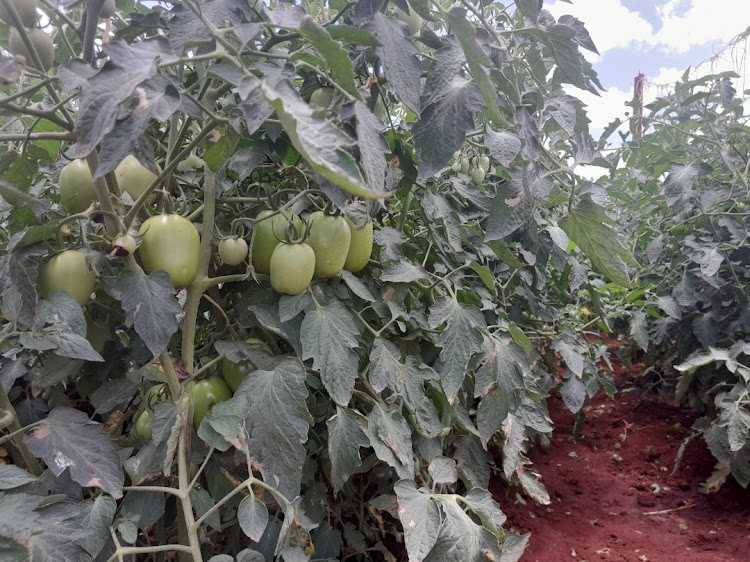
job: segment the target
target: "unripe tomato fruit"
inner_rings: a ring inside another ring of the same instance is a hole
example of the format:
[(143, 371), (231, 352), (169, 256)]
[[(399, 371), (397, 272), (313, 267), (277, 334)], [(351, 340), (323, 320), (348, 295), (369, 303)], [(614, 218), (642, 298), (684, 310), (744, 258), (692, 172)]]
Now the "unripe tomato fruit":
[(232, 392), (222, 378), (217, 375), (213, 375), (194, 384), (192, 392), (193, 404), (193, 425), (197, 429), (203, 419), (215, 404), (228, 400), (232, 397)]
[(485, 172), (489, 171), (490, 165), (490, 161), (489, 157), (485, 155), (481, 155), (478, 159), (478, 164)]
[(195, 154), (192, 154), (177, 164), (177, 170), (181, 172), (190, 171), (202, 168), (205, 166), (205, 162), (201, 158)]
[(418, 35), (423, 23), (421, 16), (414, 11), (410, 6), (410, 10), (408, 14), (399, 8), (395, 7), (395, 11), (399, 19), (408, 25), (411, 35), (413, 36)]
[(461, 166), (460, 162), (454, 162), (451, 166), (451, 170), (455, 173), (457, 173), (461, 170)]
[(51, 292), (56, 290), (65, 291), (81, 305), (85, 305), (94, 289), (95, 277), (95, 272), (87, 263), (86, 254), (76, 250), (67, 250), (52, 258), (43, 268), (40, 280), (40, 291), (44, 299)]
[(218, 247), (219, 255), (223, 263), (230, 266), (236, 266), (242, 264), (248, 253), (248, 244), (243, 238), (229, 238), (227, 239), (221, 240)]
[(113, 244), (117, 256), (123, 257), (134, 254), (137, 249), (137, 245), (136, 241), (134, 237), (128, 234), (116, 238)]
[(369, 261), (372, 252), (373, 240), (373, 226), (372, 222), (368, 222), (362, 229), (358, 229), (350, 219), (345, 218), (351, 233), (351, 240), (348, 252), (344, 266), (345, 269), (351, 272), (356, 273), (365, 268)]
[(132, 155), (128, 155), (115, 169), (115, 174), (119, 187), (122, 192), (127, 192), (133, 200), (136, 200), (157, 177), (156, 175), (144, 166)]
[(351, 231), (344, 217), (328, 215), (321, 211), (311, 213), (308, 220), (310, 225), (308, 244), (313, 249), (315, 256), (315, 275), (322, 277), (334, 277), (339, 275), (345, 264), (351, 242)]
[(470, 168), (470, 163), (468, 158), (464, 157), (460, 159), (460, 169), (461, 173), (468, 173)]
[[(296, 214), (290, 211), (284, 211), (264, 220), (260, 220), (256, 225), (252, 248), (252, 263), (255, 270), (262, 274), (269, 274), (271, 257), (277, 245), (282, 241), (287, 241), (286, 232), (290, 220), (300, 233), (302, 229), (302, 221)], [(259, 213), (257, 219), (263, 219), (273, 214), (272, 210), (264, 210)]]
[(316, 269), (316, 256), (311, 246), (305, 243), (292, 244), (282, 243), (275, 248), (270, 263), (270, 280), (272, 288), (279, 293), (293, 295), (299, 294), (306, 290), (311, 281)]
[(142, 408), (148, 411), (153, 411), (157, 405), (168, 397), (168, 391), (167, 386), (163, 383), (152, 385), (144, 394)]
[(736, 203), (736, 206), (737, 210), (742, 211), (744, 211), (746, 207), (746, 204), (742, 201), (740, 201)]
[(135, 431), (138, 436), (145, 440), (151, 440), (153, 435), (152, 430), (152, 424), (151, 415), (148, 410), (145, 410), (140, 413), (135, 423)]
[[(27, 30), (28, 35), (41, 62), (44, 70), (47, 71), (51, 68), (54, 62), (54, 46), (52, 40), (48, 34), (37, 28)], [(25, 57), (27, 66), (34, 67), (34, 61), (30, 53), (27, 52), (26, 46), (16, 28), (10, 30), (9, 41), (9, 49), (13, 54)]]
[(76, 159), (67, 164), (61, 171), (59, 179), (59, 188), (62, 205), (67, 212), (73, 214), (85, 211), (97, 197), (96, 188), (88, 165), (84, 160)]
[(471, 172), (471, 178), (472, 182), (476, 185), (482, 184), (484, 180), (486, 175), (485, 170), (479, 167), (475, 167)]
[[(238, 363), (234, 363), (223, 357), (221, 364), (221, 369), (222, 377), (233, 393), (236, 392), (240, 385), (250, 373), (255, 370), (255, 365), (249, 360)], [(273, 355), (271, 348), (263, 341), (257, 338), (248, 338), (245, 343), (256, 345), (269, 354)]]
[(460, 161), (461, 153), (461, 151), (459, 150), (453, 153), (453, 160), (456, 161)]
[(182, 288), (188, 286), (195, 279), (198, 269), (200, 238), (196, 228), (190, 221), (179, 215), (173, 214), (152, 216), (142, 224), (139, 234), (142, 238), (139, 254), (146, 273), (150, 273), (157, 270), (162, 270), (168, 273), (175, 288)]
[(100, 18), (111, 18), (115, 13), (116, 9), (115, 0), (106, 0), (103, 5), (100, 12)]
[(323, 109), (327, 109), (330, 105), (333, 99), (334, 93), (334, 89), (331, 87), (320, 87), (313, 92), (310, 98), (310, 105), (319, 108)]
[[(36, 23), (36, 16), (37, 0), (9, 0), (9, 3), (13, 6), (24, 26), (29, 27), (33, 27)], [(13, 22), (9, 12), (2, 1), (0, 1), (0, 20), (12, 26)]]

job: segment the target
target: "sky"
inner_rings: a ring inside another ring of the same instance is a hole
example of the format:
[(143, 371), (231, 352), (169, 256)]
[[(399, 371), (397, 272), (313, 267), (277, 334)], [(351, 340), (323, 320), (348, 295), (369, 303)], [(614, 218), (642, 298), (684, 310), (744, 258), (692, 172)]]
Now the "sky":
[(726, 48), (730, 41), (750, 27), (750, 0), (574, 0), (570, 3), (560, 0), (544, 0), (544, 7), (557, 17), (568, 13), (583, 21), (599, 51), (599, 56), (583, 51), (585, 56), (593, 65), (606, 91), (599, 97), (575, 88), (566, 88), (571, 93), (586, 103), (591, 124), (592, 135), (597, 138), (606, 125), (629, 110), (624, 102), (632, 100), (633, 79), (640, 71), (646, 76), (645, 103), (652, 101), (678, 80), (689, 66), (693, 68), (691, 78), (720, 71), (734, 70), (743, 76), (734, 83), (738, 92), (750, 88), (750, 67), (744, 59), (750, 54), (750, 39), (746, 39), (731, 48)]

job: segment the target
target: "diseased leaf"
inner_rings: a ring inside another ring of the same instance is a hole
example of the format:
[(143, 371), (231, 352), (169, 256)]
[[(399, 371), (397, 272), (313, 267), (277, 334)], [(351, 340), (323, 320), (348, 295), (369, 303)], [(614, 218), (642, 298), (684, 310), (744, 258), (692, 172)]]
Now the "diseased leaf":
[(367, 107), (363, 102), (357, 101), (353, 104), (357, 123), (356, 128), (362, 162), (370, 190), (377, 192), (385, 192), (386, 155), (390, 150), (382, 135), (383, 124)]
[(424, 493), (416, 488), (415, 484), (409, 480), (401, 480), (394, 485), (394, 491), (397, 495), (399, 508), (398, 515), (403, 527), (405, 535), (405, 544), (410, 560), (419, 561), (424, 560), (435, 544), (437, 540), (441, 524), (441, 517), (439, 508), (437, 503), (433, 501), (429, 493)]
[(43, 459), (51, 471), (58, 476), (64, 471), (68, 469), (73, 480), (85, 487), (99, 487), (117, 499), (121, 497), (124, 478), (121, 460), (116, 448), (109, 435), (101, 432), (101, 424), (90, 421), (86, 414), (71, 408), (59, 407), (52, 410), (39, 427), (24, 436), (24, 442), (33, 454)]
[(508, 236), (526, 224), (532, 216), (535, 204), (532, 198), (528, 196), (523, 189), (519, 178), (514, 175), (514, 180), (499, 187), (493, 199), (484, 239), (486, 242), (500, 240)]
[(411, 479), (414, 475), (414, 458), (412, 446), (411, 431), (406, 420), (396, 406), (387, 406), (377, 403), (367, 417), (367, 427), (366, 432), (370, 442), (378, 458), (392, 467), (400, 478)]

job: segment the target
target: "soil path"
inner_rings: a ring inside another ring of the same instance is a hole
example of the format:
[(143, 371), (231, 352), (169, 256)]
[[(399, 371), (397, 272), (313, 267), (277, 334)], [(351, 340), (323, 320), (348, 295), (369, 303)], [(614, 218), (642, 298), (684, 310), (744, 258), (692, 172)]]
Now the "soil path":
[(688, 446), (678, 473), (671, 475), (676, 454), (695, 417), (655, 396), (641, 398), (639, 390), (623, 388), (613, 400), (599, 395), (586, 410), (588, 420), (579, 441), (572, 440), (573, 419), (559, 398), (551, 399), (548, 406), (556, 427), (547, 453), (537, 446), (529, 455), (541, 475), (553, 502), (548, 506), (518, 502), (517, 489), (497, 484), (492, 491), (510, 520), (506, 525), (518, 531), (532, 533), (529, 545), (520, 562), (590, 562), (599, 560), (637, 562), (750, 562), (750, 490), (744, 490), (730, 478), (717, 494), (704, 495), (698, 492), (699, 485), (711, 474), (714, 461), (701, 438), (694, 439)]

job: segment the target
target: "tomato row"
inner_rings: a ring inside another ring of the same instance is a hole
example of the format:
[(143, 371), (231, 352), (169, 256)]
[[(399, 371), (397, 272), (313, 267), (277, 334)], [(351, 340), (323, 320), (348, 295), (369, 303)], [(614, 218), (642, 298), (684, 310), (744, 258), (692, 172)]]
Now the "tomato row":
[[(193, 416), (191, 422), (196, 430), (215, 404), (225, 401), (232, 397), (246, 377), (256, 369), (250, 361), (234, 363), (225, 358), (221, 362), (221, 376), (215, 374), (198, 381), (192, 386), (191, 395), (193, 402)], [(157, 404), (167, 398), (168, 394), (166, 385), (162, 383), (150, 387), (143, 396), (141, 410), (134, 427), (137, 435), (144, 439), (152, 439), (152, 413)], [(270, 355), (272, 351), (266, 343), (256, 338), (248, 338), (247, 343), (259, 346)]]

